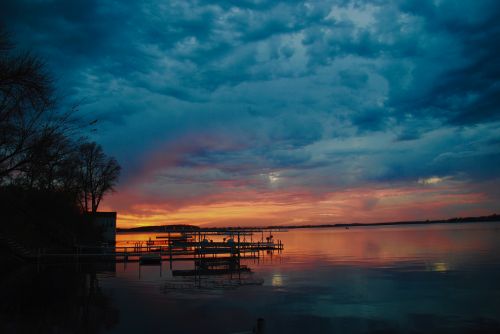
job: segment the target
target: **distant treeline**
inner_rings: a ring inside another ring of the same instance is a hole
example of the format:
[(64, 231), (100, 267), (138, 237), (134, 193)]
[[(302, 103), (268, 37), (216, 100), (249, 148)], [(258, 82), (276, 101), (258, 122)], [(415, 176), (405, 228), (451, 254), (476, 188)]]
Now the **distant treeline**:
[(55, 85), (42, 60), (30, 52), (17, 50), (7, 33), (0, 28), (0, 209), (1, 215), (0, 232), (32, 246), (59, 243), (70, 244), (81, 236), (80, 226), (75, 225), (84, 212), (96, 212), (104, 196), (111, 191), (117, 182), (121, 167), (115, 159), (106, 155), (100, 145), (89, 140), (85, 134), (91, 132), (97, 121), (78, 116), (76, 106), (67, 109), (58, 105), (57, 92)]
[[(258, 228), (271, 229), (288, 229), (311, 228), (351, 227), (374, 226), (401, 225), (433, 224), (442, 223), (486, 222), (500, 221), (500, 215), (496, 214), (493, 214), (488, 216), (470, 217), (458, 217), (445, 220), (406, 221), (390, 222), (368, 223), (341, 223), (333, 224), (311, 225), (274, 225), (262, 227), (263, 226), (243, 227), (228, 227), (233, 230)], [(200, 229), (200, 227), (192, 225), (162, 225), (158, 226), (147, 226), (127, 229), (125, 228), (118, 228), (116, 232), (160, 232), (168, 230), (190, 231)]]
[(171, 225), (153, 226), (146, 226), (126, 229), (124, 228), (117, 228), (117, 232), (159, 232), (167, 230), (190, 231), (200, 229), (198, 226), (190, 225), (179, 224), (175, 225)]
[(289, 225), (269, 226), (266, 228), (284, 228), (288, 229), (301, 228), (317, 228), (340, 227), (349, 227), (376, 226), (399, 225), (416, 225), (429, 224), (448, 223), (485, 222), (489, 222), (500, 221), (500, 215), (496, 214), (493, 214), (488, 216), (468, 217), (457, 217), (444, 220), (436, 220), (414, 221), (403, 221), (389, 222), (367, 223), (341, 223), (333, 224), (311, 225)]

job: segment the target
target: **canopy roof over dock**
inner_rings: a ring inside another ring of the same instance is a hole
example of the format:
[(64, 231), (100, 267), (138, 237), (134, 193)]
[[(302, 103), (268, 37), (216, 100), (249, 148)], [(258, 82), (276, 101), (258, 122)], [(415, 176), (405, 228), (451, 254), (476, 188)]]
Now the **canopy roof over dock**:
[(233, 228), (201, 228), (184, 230), (172, 229), (166, 228), (160, 232), (165, 233), (174, 233), (186, 235), (197, 235), (201, 234), (206, 235), (250, 235), (256, 233), (286, 232), (286, 229), (276, 228)]

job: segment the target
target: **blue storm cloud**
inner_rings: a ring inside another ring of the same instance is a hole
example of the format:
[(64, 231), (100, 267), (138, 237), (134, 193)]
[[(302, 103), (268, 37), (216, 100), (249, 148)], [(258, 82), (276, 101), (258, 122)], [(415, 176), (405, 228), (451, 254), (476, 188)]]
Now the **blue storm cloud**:
[(179, 138), (192, 138), (202, 134), (233, 145), (218, 145), (196, 141), (197, 148), (176, 151), (175, 167), (185, 168), (182, 176), (173, 166), (158, 168), (155, 187), (161, 188), (162, 183), (191, 182), (195, 188), (213, 180), (260, 179), (264, 173), (280, 172), (281, 186), (323, 187), (326, 191), (371, 183), (412, 182), (431, 176), (451, 177), (472, 184), (486, 180), (498, 183), (500, 155), (500, 45), (500, 4), (497, 0), (331, 1), (137, 1), (43, 1), (13, 0), (1, 2), (0, 19), (20, 47), (32, 50), (41, 55), (54, 73), (65, 101), (82, 101), (81, 110), (84, 117), (101, 119), (97, 137), (124, 165), (126, 180), (141, 172), (146, 158), (151, 155), (170, 155)]

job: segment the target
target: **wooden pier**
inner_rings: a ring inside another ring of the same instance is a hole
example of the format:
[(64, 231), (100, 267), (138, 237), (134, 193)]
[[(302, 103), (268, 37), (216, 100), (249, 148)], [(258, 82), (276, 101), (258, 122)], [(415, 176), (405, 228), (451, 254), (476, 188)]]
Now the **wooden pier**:
[[(163, 235), (152, 239), (141, 241), (134, 241), (133, 245), (98, 247), (81, 245), (72, 250), (62, 250), (48, 249), (40, 250), (32, 256), (39, 262), (49, 262), (53, 260), (92, 261), (141, 262), (169, 261), (171, 265), (173, 261), (193, 261), (210, 258), (212, 262), (222, 261), (230, 259), (260, 258), (262, 252), (269, 251), (282, 251), (284, 246), (281, 240), (275, 240), (271, 233), (286, 231), (279, 229), (270, 230), (258, 229), (232, 229), (212, 228), (210, 229), (200, 229), (184, 231), (174, 230), (168, 230), (160, 231)], [(263, 234), (269, 234), (266, 238)]]

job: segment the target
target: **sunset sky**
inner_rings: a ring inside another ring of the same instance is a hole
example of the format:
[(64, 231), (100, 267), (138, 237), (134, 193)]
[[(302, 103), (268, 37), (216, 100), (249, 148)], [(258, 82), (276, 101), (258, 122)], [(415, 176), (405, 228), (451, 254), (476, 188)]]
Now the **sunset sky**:
[(116, 193), (106, 198), (101, 209), (118, 211), (119, 227), (168, 224), (232, 226), (390, 221), (490, 214), (500, 211), (500, 0), (329, 1), (186, 1), (10, 0), (1, 3), (0, 20), (21, 49), (30, 50), (41, 56), (54, 76), (61, 109), (79, 103), (79, 114), (88, 122), (99, 120), (90, 135), (121, 163), (123, 171)]

